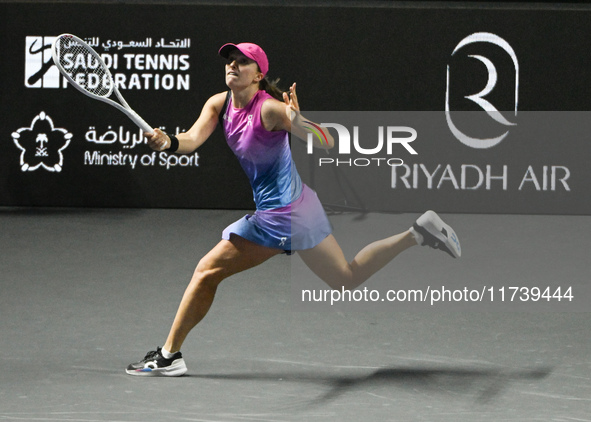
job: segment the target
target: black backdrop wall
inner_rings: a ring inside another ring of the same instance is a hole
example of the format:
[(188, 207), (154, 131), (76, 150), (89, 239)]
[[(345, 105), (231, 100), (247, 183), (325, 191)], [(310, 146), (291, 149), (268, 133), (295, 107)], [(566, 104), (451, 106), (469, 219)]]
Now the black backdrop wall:
[[(283, 88), (296, 81), (303, 111), (386, 112), (383, 125), (411, 126), (419, 133), (412, 145), (419, 154), (413, 155), (402, 149), (395, 151), (406, 167), (367, 170), (378, 187), (368, 192), (362, 185), (369, 176), (357, 178), (355, 165), (321, 169), (313, 156), (298, 160), (302, 177), (330, 202), (337, 203), (354, 196), (355, 206), (380, 211), (419, 211), (432, 206), (443, 212), (484, 212), (590, 214), (587, 124), (591, 81), (591, 9), (540, 4), (532, 8), (509, 4), (492, 8), (473, 3), (457, 6), (383, 3), (370, 7), (239, 5), (84, 3), (0, 3), (3, 22), (0, 33), (5, 55), (0, 63), (1, 105), (0, 205), (19, 206), (252, 208), (251, 189), (219, 130), (194, 154), (183, 157), (150, 151), (142, 141), (139, 130), (116, 109), (86, 97), (65, 84), (52, 63), (48, 46), (56, 35), (67, 31), (89, 41), (109, 63), (125, 98), (148, 123), (172, 132), (190, 128), (208, 97), (225, 89), (222, 62), (216, 51), (225, 42), (255, 41), (268, 52), (271, 78), (280, 77)], [(456, 112), (483, 112), (499, 109), (504, 119), (493, 119), (492, 135), (509, 132), (503, 140), (485, 149), (478, 142), (487, 136), (462, 124)], [(450, 121), (476, 143), (471, 145), (451, 130)], [(487, 103), (465, 98), (478, 93)], [(462, 171), (477, 179), (462, 182)], [(404, 112), (388, 124), (389, 113)], [(486, 174), (493, 177), (487, 189)], [(422, 130), (421, 120), (431, 122)]]

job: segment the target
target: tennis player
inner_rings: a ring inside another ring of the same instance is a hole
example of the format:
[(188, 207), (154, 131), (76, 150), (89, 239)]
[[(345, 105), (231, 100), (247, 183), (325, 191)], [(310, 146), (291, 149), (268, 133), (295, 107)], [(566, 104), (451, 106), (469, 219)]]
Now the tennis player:
[[(154, 150), (181, 153), (192, 153), (208, 139), (220, 121), (228, 144), (238, 158), (251, 183), (256, 209), (252, 215), (247, 215), (226, 228), (219, 243), (201, 259), (183, 296), (167, 339), (162, 348), (149, 352), (141, 361), (128, 365), (126, 372), (131, 375), (150, 376), (181, 376), (188, 370), (180, 350), (187, 335), (206, 315), (213, 301), (218, 286), (225, 278), (258, 265), (278, 254), (297, 252), (310, 269), (332, 288), (354, 289), (406, 249), (418, 244), (440, 249), (455, 257), (461, 257), (460, 244), (453, 229), (442, 221), (432, 210), (419, 217), (409, 230), (372, 243), (361, 250), (349, 264), (332, 233), (331, 226), (316, 193), (302, 182), (292, 160), (289, 142), (290, 132), (306, 141), (308, 132), (303, 126), (294, 83), (286, 93), (279, 91), (267, 77), (269, 65), (265, 52), (256, 43), (224, 44), (218, 53), (227, 60), (225, 67), (225, 81), (230, 91), (214, 95), (206, 102), (198, 119), (187, 132), (172, 136), (155, 129), (153, 134), (146, 134), (149, 146)], [(335, 140), (329, 135), (323, 144), (316, 139), (317, 147), (331, 148)]]

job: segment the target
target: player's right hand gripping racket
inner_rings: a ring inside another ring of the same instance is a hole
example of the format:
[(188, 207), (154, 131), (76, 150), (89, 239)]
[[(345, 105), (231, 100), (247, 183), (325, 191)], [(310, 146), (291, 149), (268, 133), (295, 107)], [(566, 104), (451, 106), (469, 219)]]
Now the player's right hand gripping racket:
[[(92, 98), (100, 100), (115, 107), (124, 113), (139, 127), (145, 132), (154, 133), (153, 128), (142, 119), (128, 104), (120, 93), (108, 68), (97, 52), (85, 42), (76, 36), (69, 34), (62, 34), (57, 37), (52, 45), (52, 58), (59, 70), (75, 88)], [(111, 98), (114, 91), (120, 103), (115, 102)]]

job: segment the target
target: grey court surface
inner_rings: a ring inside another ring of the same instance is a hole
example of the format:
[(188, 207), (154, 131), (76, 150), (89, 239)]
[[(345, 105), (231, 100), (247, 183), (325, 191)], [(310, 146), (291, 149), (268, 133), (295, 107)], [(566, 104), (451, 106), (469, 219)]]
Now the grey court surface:
[[(314, 312), (302, 310), (294, 290), (293, 270), (301, 265), (298, 257), (278, 256), (261, 266), (223, 282), (211, 312), (182, 347), (190, 372), (179, 379), (139, 379), (124, 374), (124, 367), (164, 341), (181, 295), (199, 258), (218, 241), (222, 229), (245, 213), (237, 211), (196, 210), (93, 210), (0, 208), (0, 342), (0, 421), (313, 421), (539, 421), (578, 422), (591, 421), (591, 327), (588, 289), (591, 278), (589, 240), (591, 217), (476, 215), (445, 215), (462, 240), (463, 258), (457, 261), (437, 251), (414, 247), (385, 268), (368, 286), (382, 290), (388, 281), (436, 287), (444, 283), (457, 289), (466, 286), (574, 286), (572, 303), (555, 307), (521, 307), (520, 302), (491, 308), (449, 303), (430, 308), (386, 303), (375, 309), (342, 309), (326, 306)], [(405, 230), (417, 216), (412, 214), (363, 216), (344, 214), (331, 216), (337, 239), (344, 239), (343, 248), (349, 258), (367, 239)], [(296, 270), (305, 278), (305, 268)]]

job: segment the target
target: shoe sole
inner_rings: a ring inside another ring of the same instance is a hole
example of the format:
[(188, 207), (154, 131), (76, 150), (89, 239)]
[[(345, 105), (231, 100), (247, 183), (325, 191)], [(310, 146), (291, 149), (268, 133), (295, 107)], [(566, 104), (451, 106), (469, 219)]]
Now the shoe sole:
[(154, 377), (178, 377), (183, 375), (187, 372), (187, 368), (184, 360), (180, 359), (180, 361), (173, 362), (170, 366), (163, 368), (151, 369), (153, 368), (147, 368), (134, 370), (126, 369), (126, 373), (133, 376)]
[(458, 238), (454, 230), (447, 224), (433, 211), (429, 210), (417, 219), (417, 224), (423, 228), (445, 245), (445, 251), (449, 253), (453, 258), (461, 258), (461, 246)]

